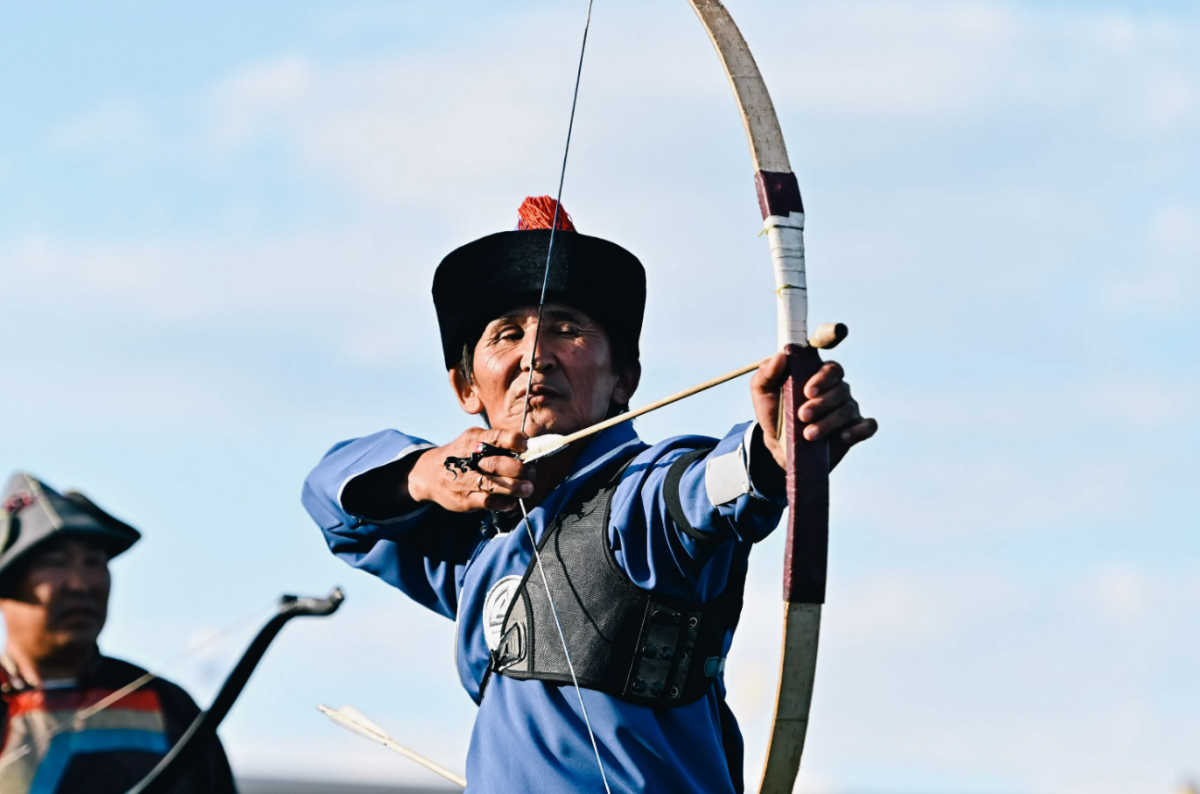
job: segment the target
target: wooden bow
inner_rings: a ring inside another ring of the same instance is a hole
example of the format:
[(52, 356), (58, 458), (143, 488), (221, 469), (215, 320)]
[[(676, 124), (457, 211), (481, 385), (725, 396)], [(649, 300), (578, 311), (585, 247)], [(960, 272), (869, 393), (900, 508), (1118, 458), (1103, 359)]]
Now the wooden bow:
[(827, 441), (805, 442), (796, 412), (804, 400), (803, 385), (822, 365), (818, 354), (807, 338), (807, 296), (803, 242), (804, 212), (797, 180), (793, 174), (774, 106), (748, 45), (720, 0), (689, 0), (716, 48), (733, 90), (748, 138), (755, 169), (755, 180), (776, 279), (778, 344), (788, 354), (789, 374), (783, 393), (784, 437), (788, 454), (787, 489), (789, 507), (784, 568), (785, 614), (779, 684), (768, 750), (760, 787), (761, 794), (787, 794), (793, 790), (805, 741), (816, 666), (822, 605), (825, 599), (828, 535), (828, 489), (829, 453)]

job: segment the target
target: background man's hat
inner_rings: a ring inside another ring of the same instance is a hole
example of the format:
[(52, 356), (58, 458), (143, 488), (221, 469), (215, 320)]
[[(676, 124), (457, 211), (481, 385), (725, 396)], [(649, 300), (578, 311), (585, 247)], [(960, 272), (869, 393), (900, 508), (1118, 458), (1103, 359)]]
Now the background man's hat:
[[(464, 345), (475, 345), (487, 324), (505, 311), (520, 305), (538, 305), (542, 289), (555, 207), (552, 197), (527, 198), (520, 208), (518, 230), (489, 235), (458, 248), (443, 259), (435, 274), (432, 293), (437, 311), (446, 366), (452, 369), (462, 358)], [(614, 346), (619, 346), (635, 361), (638, 356), (638, 343), (643, 320), (646, 293), (645, 270), (633, 253), (612, 242), (578, 233), (569, 215), (560, 208), (547, 289), (546, 302), (559, 302), (581, 309), (604, 327)]]
[(61, 537), (74, 537), (89, 540), (106, 549), (111, 558), (127, 550), (140, 538), (140, 533), (132, 527), (107, 513), (80, 492), (71, 491), (61, 494), (29, 474), (18, 472), (11, 477), (0, 501), (0, 582), (5, 582), (9, 575), (17, 570), (21, 561), (46, 541)]

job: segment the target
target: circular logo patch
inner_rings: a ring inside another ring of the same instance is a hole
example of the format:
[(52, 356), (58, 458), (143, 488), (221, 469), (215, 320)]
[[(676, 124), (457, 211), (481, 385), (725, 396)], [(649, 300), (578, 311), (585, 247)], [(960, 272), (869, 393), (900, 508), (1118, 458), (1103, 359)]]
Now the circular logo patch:
[(494, 651), (499, 647), (503, 622), (512, 599), (518, 589), (523, 577), (518, 575), (512, 575), (503, 578), (496, 582), (488, 592), (484, 602), (482, 618), (486, 644), (490, 651)]

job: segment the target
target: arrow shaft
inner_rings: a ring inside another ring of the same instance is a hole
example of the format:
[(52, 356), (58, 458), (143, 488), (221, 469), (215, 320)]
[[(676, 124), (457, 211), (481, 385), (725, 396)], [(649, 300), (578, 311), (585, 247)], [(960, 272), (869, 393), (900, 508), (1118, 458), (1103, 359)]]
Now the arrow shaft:
[(522, 454), (519, 459), (526, 462), (542, 457), (573, 442), (589, 437), (609, 428), (626, 422), (754, 371), (761, 365), (760, 361), (742, 367), (669, 396), (606, 420), (561, 438), (554, 446), (546, 448), (538, 448)]
[[(631, 420), (752, 372), (762, 365), (762, 360), (742, 367), (649, 404), (608, 419), (584, 429), (557, 439), (554, 443), (531, 449), (518, 457), (524, 462), (529, 462), (549, 455), (575, 441), (589, 437), (609, 428)], [(832, 349), (845, 339), (848, 333), (847, 327), (840, 323), (827, 323), (818, 327), (808, 341), (809, 348)]]
[(466, 779), (460, 776), (391, 739), (380, 726), (376, 725), (354, 707), (345, 706), (336, 711), (324, 705), (318, 705), (317, 709), (326, 715), (336, 724), (386, 747), (461, 787), (466, 788)]
[(461, 787), (465, 788), (467, 783), (466, 779), (388, 738), (381, 743), (386, 747)]

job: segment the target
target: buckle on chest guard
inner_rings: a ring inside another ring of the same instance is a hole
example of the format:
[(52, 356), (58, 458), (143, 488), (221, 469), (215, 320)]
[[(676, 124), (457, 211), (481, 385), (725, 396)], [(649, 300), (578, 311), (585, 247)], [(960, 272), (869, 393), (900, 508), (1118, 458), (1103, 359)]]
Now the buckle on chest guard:
[(502, 637), (496, 650), (492, 652), (493, 669), (498, 672), (502, 672), (525, 659), (526, 653), (526, 646), (523, 626), (519, 623), (513, 625)]
[(703, 613), (698, 611), (679, 611), (660, 603), (652, 603), (643, 625), (625, 694), (640, 699), (657, 702), (679, 700), (683, 695), (699, 634), (699, 628)]

